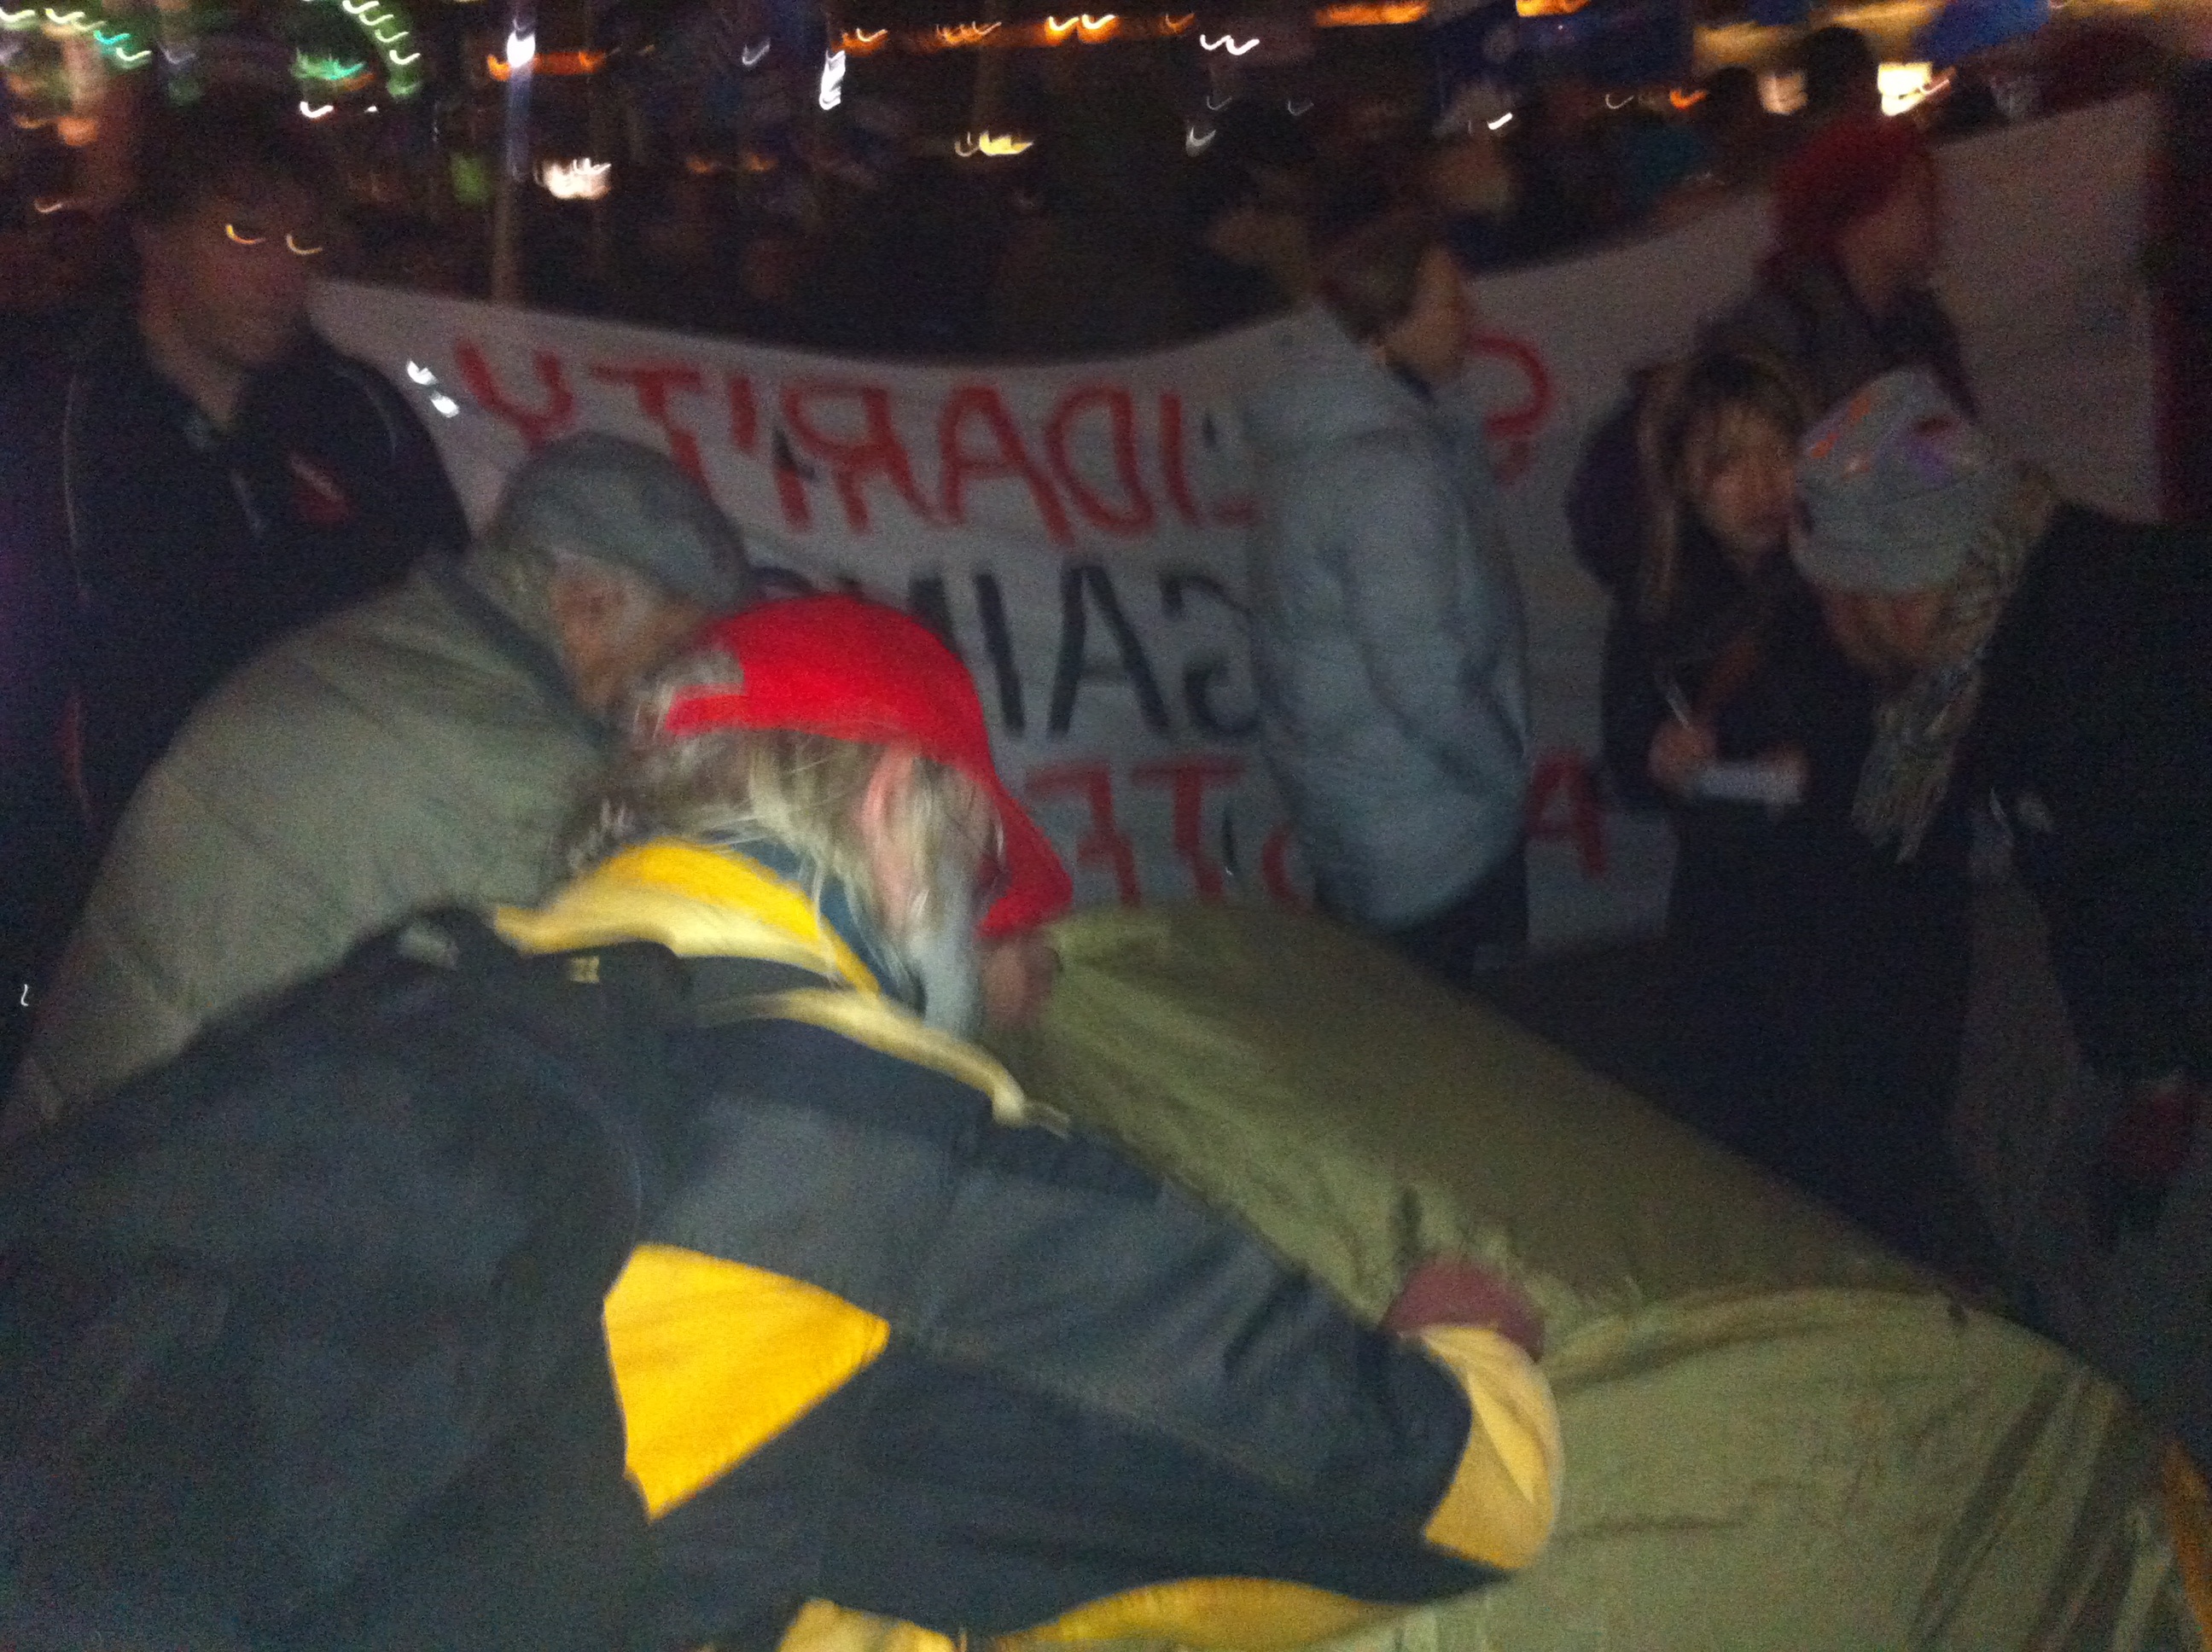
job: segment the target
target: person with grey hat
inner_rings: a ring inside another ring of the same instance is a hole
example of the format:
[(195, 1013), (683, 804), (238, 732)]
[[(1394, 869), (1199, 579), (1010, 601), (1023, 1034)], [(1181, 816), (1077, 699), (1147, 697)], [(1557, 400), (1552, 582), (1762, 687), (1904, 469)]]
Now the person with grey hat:
[[(2012, 1025), (1986, 1040), (2046, 1066), (2042, 1090), (2062, 1097), (2045, 1162), (2014, 1179), (2045, 1189), (2039, 1206), (2001, 1237), (2047, 1325), (2107, 1365), (2212, 1457), (2212, 1119), (2204, 1097), (2212, 1075), (2212, 531), (2125, 522), (2061, 499), (2043, 473), (2004, 454), (1920, 369), (1885, 374), (1838, 406), (1801, 445), (1794, 554), (1839, 646), (1885, 689), (1853, 808), (1860, 831), (1910, 860), (1948, 799), (1990, 809), (2008, 830), (2014, 871), (2041, 921), (2010, 978), (1978, 982), (1977, 1004)], [(2063, 1027), (2031, 1026), (2044, 1004), (2062, 1007)]]
[(354, 942), (418, 908), (449, 902), (530, 902), (544, 895), (558, 870), (551, 851), (578, 791), (610, 753), (612, 716), (634, 684), (674, 654), (707, 620), (743, 605), (752, 588), (740, 534), (702, 489), (665, 454), (610, 436), (582, 433), (547, 446), (520, 468), (489, 525), (459, 559), (426, 564), (400, 585), (281, 641), (230, 676), (198, 709), (132, 798), (43, 1003), (0, 1130), (9, 1136), (62, 1115), (179, 1048), (214, 1017), (334, 963)]

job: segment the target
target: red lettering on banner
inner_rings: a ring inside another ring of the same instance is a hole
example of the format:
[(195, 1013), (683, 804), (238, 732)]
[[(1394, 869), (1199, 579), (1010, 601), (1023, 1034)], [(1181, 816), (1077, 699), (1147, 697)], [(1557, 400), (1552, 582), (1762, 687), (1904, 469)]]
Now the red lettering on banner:
[(534, 369), (549, 398), (543, 412), (526, 408), (509, 400), (494, 376), (482, 349), (471, 340), (457, 340), (453, 354), (464, 383), (479, 404), (514, 428), (533, 452), (561, 433), (574, 420), (576, 407), (574, 397), (566, 380), (561, 358), (553, 353), (540, 350), (533, 355)]
[(1601, 800), (1587, 757), (1577, 751), (1561, 751), (1547, 755), (1535, 764), (1526, 807), (1527, 832), (1531, 841), (1570, 841), (1575, 845), (1580, 867), (1586, 879), (1603, 878), (1608, 863)]
[(1291, 824), (1284, 822), (1269, 835), (1261, 852), (1261, 867), (1264, 884), (1272, 898), (1280, 904), (1302, 910), (1310, 903), (1295, 886), (1289, 874), (1288, 855), (1295, 836)]
[(605, 384), (630, 386), (635, 394), (641, 415), (664, 434), (672, 458), (704, 489), (708, 486), (696, 435), (673, 418), (668, 404), (672, 389), (702, 394), (706, 387), (700, 370), (689, 366), (668, 364), (629, 367), (593, 364), (590, 370), (594, 380)]
[[(1048, 533), (1056, 543), (1072, 543), (1073, 535), (1067, 514), (1049, 478), (1037, 470), (1025, 450), (1021, 436), (996, 389), (989, 385), (969, 385), (958, 387), (945, 402), (939, 423), (943, 514), (951, 524), (965, 525), (965, 489), (969, 476), (985, 478), (1018, 477), (1027, 485)], [(968, 453), (960, 440), (964, 423), (977, 419), (988, 428), (996, 452), (988, 456)]]
[(759, 423), (757, 402), (750, 375), (731, 373), (726, 378), (730, 437), (734, 449), (745, 456), (755, 456), (758, 444)]
[[(1053, 413), (1046, 432), (1047, 453), (1054, 474), (1090, 524), (1109, 532), (1136, 537), (1150, 532), (1156, 517), (1153, 505), (1143, 485), (1137, 451), (1136, 418), (1131, 392), (1121, 386), (1091, 386), (1078, 388), (1062, 398)], [(1119, 508), (1099, 498), (1072, 463), (1068, 440), (1076, 420), (1093, 406), (1104, 406), (1109, 412), (1113, 464), (1126, 503)]]
[(1077, 842), (1075, 857), (1079, 865), (1106, 865), (1113, 870), (1120, 902), (1126, 906), (1140, 905), (1143, 896), (1137, 873), (1134, 845), (1115, 820), (1110, 768), (1103, 762), (1065, 763), (1030, 771), (1024, 786), (1027, 796), (1041, 799), (1072, 793), (1084, 799), (1091, 816), (1091, 827)]
[(1553, 410), (1554, 392), (1549, 369), (1539, 350), (1524, 341), (1502, 334), (1476, 332), (1470, 341), (1474, 352), (1509, 361), (1527, 380), (1527, 400), (1520, 405), (1489, 413), (1485, 419), (1485, 434), (1504, 449), (1495, 467), (1500, 483), (1512, 483), (1526, 473), (1533, 462), (1533, 440)]
[(1176, 852), (1189, 867), (1196, 894), (1201, 900), (1218, 901), (1225, 896), (1224, 870), (1205, 854), (1203, 798), (1207, 783), (1232, 784), (1243, 776), (1246, 765), (1241, 758), (1200, 755), (1136, 765), (1132, 771), (1132, 780), (1139, 785), (1164, 781), (1172, 787), (1172, 842)]
[(1181, 396), (1174, 392), (1163, 392), (1160, 398), (1160, 458), (1164, 484), (1170, 502), (1188, 523), (1196, 526), (1201, 520), (1189, 483), (1185, 462), (1183, 406)]
[[(887, 477), (919, 519), (928, 522), (932, 513), (916, 483), (908, 454), (900, 441), (892, 421), (890, 392), (883, 387), (803, 380), (786, 385), (781, 396), (784, 419), (796, 441), (831, 469), (851, 531), (858, 534), (872, 531), (871, 514), (861, 483), (868, 477), (879, 472)], [(855, 440), (825, 434), (814, 424), (809, 412), (809, 402), (830, 397), (859, 402), (862, 413), (863, 433)]]

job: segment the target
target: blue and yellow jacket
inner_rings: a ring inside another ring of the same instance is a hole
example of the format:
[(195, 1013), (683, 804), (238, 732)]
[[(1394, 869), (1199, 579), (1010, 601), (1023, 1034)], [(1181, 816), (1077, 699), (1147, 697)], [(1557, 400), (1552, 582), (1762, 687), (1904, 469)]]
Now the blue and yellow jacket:
[(619, 854), (537, 911), (502, 913), (501, 932), (526, 951), (572, 953), (571, 971), (589, 974), (592, 949), (647, 940), (697, 961), (706, 1008), (672, 1047), (672, 1080), (642, 1129), (639, 1239), (605, 1300), (605, 1327), (632, 1479), (649, 1515), (655, 1604), (644, 1643), (916, 1649), (941, 1637), (1066, 1642), (1152, 1635), (1199, 1646), (1269, 1649), (1297, 1644), (1481, 1584), (1527, 1563), (1544, 1544), (1556, 1509), (1560, 1449), (1547, 1388), (1520, 1350), (1491, 1331), (1445, 1327), (1413, 1344), (1367, 1327), (1243, 1229), (1096, 1142), (1039, 1124), (1013, 1080), (975, 1047), (929, 1029), (886, 997), (867, 961), (797, 887), (744, 854), (665, 840)]

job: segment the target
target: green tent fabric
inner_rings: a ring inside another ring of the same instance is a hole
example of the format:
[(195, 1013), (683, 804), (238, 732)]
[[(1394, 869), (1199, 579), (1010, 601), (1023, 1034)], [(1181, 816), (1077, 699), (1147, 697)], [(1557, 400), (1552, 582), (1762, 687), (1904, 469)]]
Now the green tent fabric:
[(2094, 1648), (2202, 1649), (2159, 1500), (2159, 1440), (2112, 1387), (2052, 1344), (1966, 1303), (1827, 1212), (1497, 1017), (1328, 925), (1273, 909), (1219, 906), (1083, 914), (1056, 932), (1066, 968), (1043, 1026), (1000, 1045), (1033, 1099), (1118, 1139), (1151, 1165), (1242, 1216), (1364, 1311), (1380, 1315), (1411, 1264), (1440, 1249), (1479, 1255), (1521, 1279), (1545, 1311), (1567, 1455), (1565, 1501), (1551, 1548), (1524, 1576), (1341, 1643), (1346, 1652), (1662, 1652), (1665, 1649)]

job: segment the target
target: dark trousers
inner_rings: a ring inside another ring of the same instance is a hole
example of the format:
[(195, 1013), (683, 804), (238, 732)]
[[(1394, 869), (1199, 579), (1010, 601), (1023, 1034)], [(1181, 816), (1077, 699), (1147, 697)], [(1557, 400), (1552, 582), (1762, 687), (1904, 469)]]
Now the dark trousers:
[(1801, 883), (1765, 885), (1747, 873), (1733, 890), (1676, 886), (1665, 955), (1668, 974), (1670, 1087), (1686, 1121), (1814, 1192), (1917, 1259), (1983, 1278), (1990, 1271), (1989, 1245), (1948, 1140), (1968, 988), (1967, 888), (1963, 873), (1939, 866), (1891, 866), (1863, 858), (1809, 870)]
[(1525, 843), (1517, 843), (1499, 864), (1435, 915), (1407, 926), (1380, 932), (1379, 938), (1406, 958), (1456, 986), (1468, 987), (1478, 973), (1515, 962), (1526, 952), (1528, 936), (1528, 908)]

